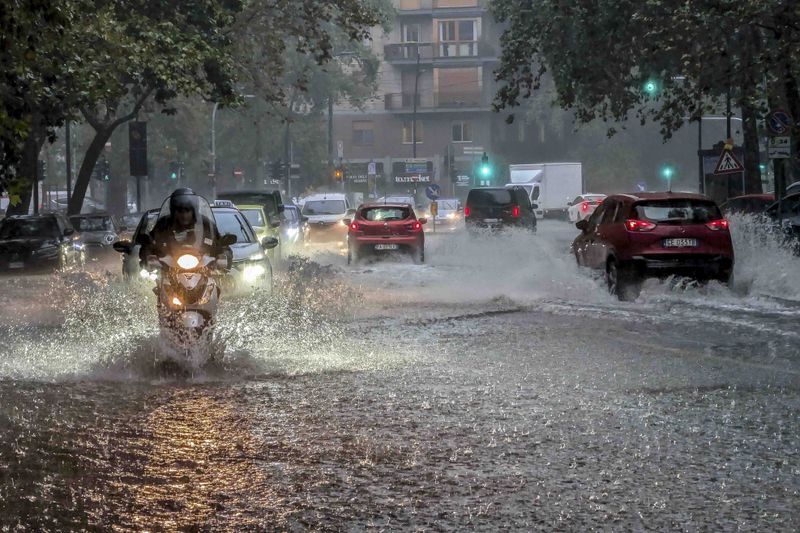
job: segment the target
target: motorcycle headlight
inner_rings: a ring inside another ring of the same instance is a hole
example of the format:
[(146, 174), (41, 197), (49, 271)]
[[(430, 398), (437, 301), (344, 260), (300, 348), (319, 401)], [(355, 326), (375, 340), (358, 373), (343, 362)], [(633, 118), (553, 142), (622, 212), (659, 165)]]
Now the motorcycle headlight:
[(177, 261), (178, 266), (185, 270), (191, 270), (196, 268), (199, 264), (199, 260), (196, 256), (189, 254), (184, 254), (179, 257)]
[(140, 276), (142, 279), (154, 281), (157, 279), (158, 275), (157, 276), (157, 271), (152, 271), (145, 269), (141, 269), (140, 272)]

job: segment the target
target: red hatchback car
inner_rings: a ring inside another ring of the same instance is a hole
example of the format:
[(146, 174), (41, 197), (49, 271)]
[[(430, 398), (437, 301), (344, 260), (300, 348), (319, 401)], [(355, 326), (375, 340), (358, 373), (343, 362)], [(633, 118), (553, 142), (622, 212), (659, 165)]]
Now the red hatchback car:
[(366, 204), (359, 207), (354, 217), (349, 224), (348, 239), (348, 264), (357, 262), (359, 258), (369, 254), (373, 254), (399, 251), (411, 254), (417, 264), (425, 261), (423, 225), (428, 222), (426, 218), (417, 219), (412, 206), (408, 204), (392, 203), (390, 204)]
[(726, 283), (731, 282), (734, 264), (734, 254), (728, 224), (714, 201), (703, 195), (687, 193), (638, 193), (609, 196), (588, 219), (575, 224), (582, 233), (573, 241), (573, 251), (579, 265), (605, 271), (609, 291), (623, 300), (637, 297), (641, 280), (647, 277), (662, 277), (675, 274), (690, 276), (702, 281), (713, 279)]

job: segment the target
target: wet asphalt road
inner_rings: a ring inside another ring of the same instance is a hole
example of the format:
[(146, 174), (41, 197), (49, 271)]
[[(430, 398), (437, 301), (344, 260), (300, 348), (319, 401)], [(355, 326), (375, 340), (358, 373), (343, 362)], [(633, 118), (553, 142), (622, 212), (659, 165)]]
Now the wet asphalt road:
[[(403, 258), (348, 267), (336, 250), (314, 250), (313, 259), (282, 275), (277, 296), (232, 302), (222, 311), (217, 361), (195, 372), (162, 364), (145, 289), (132, 290), (101, 274), (15, 280), (1, 296), (0, 357), (0, 530), (254, 530), (640, 530), (797, 530), (800, 523), (800, 296), (800, 269), (792, 259), (737, 236), (737, 288), (699, 287), (681, 281), (649, 282), (637, 303), (617, 303), (605, 294), (599, 280), (575, 267), (566, 248), (572, 231), (567, 225), (544, 224), (538, 236), (514, 235), (498, 240), (471, 240), (460, 234), (430, 237), (427, 265), (416, 265)], [(30, 292), (52, 296), (26, 300)]]

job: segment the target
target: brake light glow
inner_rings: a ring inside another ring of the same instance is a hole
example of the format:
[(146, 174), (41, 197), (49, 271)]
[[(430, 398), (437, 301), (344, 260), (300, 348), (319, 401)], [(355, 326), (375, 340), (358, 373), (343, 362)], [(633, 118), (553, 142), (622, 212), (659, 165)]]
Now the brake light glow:
[(419, 221), (415, 221), (412, 226), (412, 229), (415, 231), (419, 231), (422, 229), (422, 225)]
[(645, 232), (653, 230), (656, 226), (655, 223), (634, 219), (628, 219), (625, 223), (626, 228), (630, 231), (635, 232)]
[(583, 203), (582, 201), (581, 208), (583, 212), (584, 210), (584, 212), (589, 210), (590, 205), (588, 201), (584, 201)]
[(357, 222), (352, 222), (349, 227), (351, 231), (358, 231), (361, 229), (359, 223)]
[(706, 225), (709, 229), (714, 231), (727, 230), (729, 229), (729, 222), (725, 219), (718, 219), (720, 220), (715, 220), (707, 223)]
[(512, 208), (512, 217), (517, 218), (519, 218), (520, 214), (520, 207), (516, 205), (515, 204)]
[(465, 218), (470, 216), (470, 207), (468, 206), (467, 205), (464, 209), (464, 214)]

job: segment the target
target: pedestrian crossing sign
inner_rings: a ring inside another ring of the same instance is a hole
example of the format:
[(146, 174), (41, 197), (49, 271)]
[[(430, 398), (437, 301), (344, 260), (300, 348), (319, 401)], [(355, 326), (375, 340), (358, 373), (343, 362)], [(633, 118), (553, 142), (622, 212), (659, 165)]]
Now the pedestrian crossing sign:
[(744, 171), (744, 167), (734, 154), (732, 150), (724, 149), (713, 172), (714, 175), (722, 175), (727, 174), (740, 173)]

